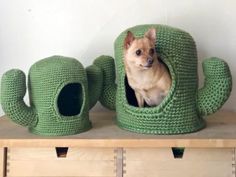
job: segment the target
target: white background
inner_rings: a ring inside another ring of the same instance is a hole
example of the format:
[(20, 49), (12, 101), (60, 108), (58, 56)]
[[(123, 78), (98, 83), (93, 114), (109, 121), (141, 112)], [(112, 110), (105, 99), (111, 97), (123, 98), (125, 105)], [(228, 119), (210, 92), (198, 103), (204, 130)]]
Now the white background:
[[(236, 43), (236, 0), (0, 0), (0, 76), (9, 69), (18, 68), (27, 73), (31, 65), (38, 60), (55, 54), (78, 58), (84, 66), (90, 65), (94, 59), (100, 55), (104, 54), (113, 56), (113, 44), (116, 37), (125, 29), (134, 25), (151, 23), (156, 24), (164, 24), (177, 27), (189, 32), (194, 38), (198, 47), (199, 65), (200, 85), (202, 85), (203, 79), (201, 67), (201, 62), (204, 57), (217, 56), (223, 58), (229, 63), (233, 77), (233, 82), (236, 83)], [(234, 86), (232, 93), (224, 108), (236, 111), (236, 92)], [(96, 109), (101, 111), (101, 106), (97, 106)], [(1, 108), (0, 115), (3, 115)]]

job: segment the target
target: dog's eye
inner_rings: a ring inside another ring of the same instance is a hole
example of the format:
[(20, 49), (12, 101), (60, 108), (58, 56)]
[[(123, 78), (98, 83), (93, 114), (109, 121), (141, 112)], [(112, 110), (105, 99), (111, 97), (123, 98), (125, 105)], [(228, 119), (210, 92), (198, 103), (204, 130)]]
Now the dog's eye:
[(136, 55), (139, 56), (141, 55), (141, 50), (139, 49), (137, 50), (136, 51)]
[(149, 52), (150, 52), (151, 55), (153, 55), (155, 51), (154, 48), (151, 48)]

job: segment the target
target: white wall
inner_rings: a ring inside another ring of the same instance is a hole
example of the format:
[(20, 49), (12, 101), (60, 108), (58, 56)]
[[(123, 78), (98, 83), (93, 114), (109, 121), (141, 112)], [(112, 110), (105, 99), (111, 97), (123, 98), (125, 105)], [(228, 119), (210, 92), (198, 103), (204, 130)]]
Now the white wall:
[[(236, 81), (236, 51), (236, 9), (236, 0), (173, 0), (0, 0), (0, 76), (9, 69), (14, 68), (19, 68), (27, 73), (31, 65), (38, 60), (55, 54), (74, 57), (80, 60), (86, 66), (92, 63), (93, 59), (102, 54), (113, 55), (113, 43), (115, 39), (121, 32), (127, 28), (138, 24), (157, 23), (165, 24), (181, 28), (191, 33), (195, 40), (198, 46), (199, 64), (204, 57), (217, 56), (223, 58), (229, 63), (233, 77), (234, 84)], [(234, 87), (230, 98), (224, 106), (224, 108), (236, 111), (236, 92)], [(200, 83), (202, 83), (202, 71), (200, 68)], [(0, 115), (4, 114), (0, 108)]]

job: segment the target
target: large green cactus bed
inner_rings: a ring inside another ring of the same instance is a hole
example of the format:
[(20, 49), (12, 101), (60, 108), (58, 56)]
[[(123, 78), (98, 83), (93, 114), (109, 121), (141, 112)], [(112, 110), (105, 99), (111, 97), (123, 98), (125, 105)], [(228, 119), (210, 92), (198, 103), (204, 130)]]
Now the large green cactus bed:
[[(229, 96), (232, 88), (232, 79), (228, 65), (222, 60), (218, 58), (212, 58), (206, 59), (203, 63), (203, 69), (205, 77), (205, 82), (203, 88), (198, 89), (197, 58), (197, 52), (195, 43), (191, 36), (182, 30), (162, 25), (141, 25), (128, 29), (119, 35), (115, 42), (115, 60), (108, 56), (102, 56), (96, 59), (94, 64), (100, 67), (103, 72), (104, 88), (100, 100), (103, 105), (111, 109), (115, 109), (117, 113), (117, 122), (118, 126), (124, 129), (140, 133), (159, 134), (176, 134), (193, 132), (201, 129), (205, 127), (205, 123), (203, 116), (208, 115), (215, 112), (222, 106)], [(162, 60), (167, 66), (170, 72), (172, 80), (172, 86), (168, 94), (159, 106), (152, 107), (138, 108), (130, 98), (134, 97), (132, 89), (128, 85), (126, 79), (123, 60), (124, 60), (123, 51), (124, 38), (129, 30), (137, 37), (142, 37), (150, 27), (155, 27), (157, 31), (157, 37), (156, 48)], [(117, 84), (115, 84), (115, 70), (117, 78)]]

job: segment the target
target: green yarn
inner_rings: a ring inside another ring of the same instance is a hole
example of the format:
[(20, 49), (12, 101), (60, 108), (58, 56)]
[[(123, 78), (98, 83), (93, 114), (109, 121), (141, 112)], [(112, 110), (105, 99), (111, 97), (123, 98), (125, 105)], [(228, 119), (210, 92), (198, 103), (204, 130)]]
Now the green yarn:
[(90, 66), (85, 70), (80, 62), (75, 59), (61, 56), (53, 56), (39, 61), (30, 68), (28, 80), (28, 86), (30, 102), (30, 106), (28, 106), (24, 103), (23, 98), (26, 92), (25, 74), (21, 71), (16, 69), (11, 70), (5, 73), (2, 78), (1, 89), (1, 101), (2, 107), (8, 117), (18, 124), (28, 127), (30, 132), (43, 135), (53, 135), (55, 136), (76, 134), (87, 130), (91, 128), (91, 123), (89, 120), (89, 108), (93, 107), (100, 96), (102, 85), (102, 71), (94, 65)]
[(198, 96), (197, 100), (198, 104), (198, 109), (201, 115), (208, 115), (213, 113), (217, 111), (229, 97), (232, 87), (232, 79), (231, 75), (229, 71), (229, 66), (225, 62), (220, 59), (214, 57), (204, 60), (203, 63), (203, 71), (206, 77), (205, 78), (205, 86), (198, 91)]
[(96, 59), (95, 58), (94, 65), (95, 65), (100, 68), (101, 68), (104, 80), (103, 85), (103, 90), (99, 100), (101, 103), (103, 105), (108, 108), (112, 110), (115, 110), (116, 95), (115, 96), (117, 85), (116, 87), (115, 80), (115, 70), (114, 68), (115, 66), (113, 58), (108, 56), (101, 56)]
[(95, 106), (100, 96), (101, 92), (103, 88), (103, 81), (102, 72), (100, 68), (95, 65), (90, 65), (92, 66), (88, 66), (86, 69), (88, 81), (88, 85), (89, 101), (89, 107), (90, 109)]
[[(202, 116), (210, 114), (216, 111), (222, 106), (229, 96), (232, 88), (232, 79), (228, 65), (223, 60), (216, 58), (207, 59), (203, 63), (204, 72), (206, 77), (204, 87), (198, 90), (197, 57), (197, 52), (194, 40), (189, 34), (179, 29), (161, 25), (140, 25), (126, 30), (119, 35), (115, 42), (115, 60), (107, 56), (102, 56), (96, 59), (94, 63), (99, 63), (99, 66), (103, 72), (104, 87), (100, 101), (103, 105), (111, 109), (116, 109), (117, 115), (117, 122), (118, 126), (124, 129), (140, 133), (155, 134), (176, 134), (187, 133), (197, 131), (205, 127), (205, 122)], [(163, 62), (168, 66), (172, 79), (172, 86), (168, 94), (159, 106), (147, 108), (148, 107), (141, 108), (134, 106), (126, 97), (132, 97), (132, 92), (125, 83), (125, 77), (123, 49), (124, 39), (129, 29), (136, 37), (143, 37), (144, 33), (151, 27), (157, 28), (157, 37), (156, 48)], [(117, 86), (115, 83), (115, 77), (114, 70), (116, 70), (117, 82)]]

